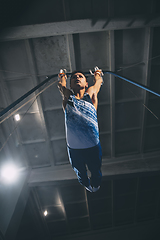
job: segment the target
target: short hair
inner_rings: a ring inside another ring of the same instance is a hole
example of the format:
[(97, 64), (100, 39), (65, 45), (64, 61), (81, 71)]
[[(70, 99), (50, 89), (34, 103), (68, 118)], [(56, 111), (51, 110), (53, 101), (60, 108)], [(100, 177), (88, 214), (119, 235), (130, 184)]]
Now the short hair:
[(88, 82), (87, 79), (87, 78), (84, 72), (80, 70), (76, 70), (72, 72), (70, 78), (70, 82), (71, 80), (71, 78), (77, 73), (82, 73), (85, 77), (87, 82)]

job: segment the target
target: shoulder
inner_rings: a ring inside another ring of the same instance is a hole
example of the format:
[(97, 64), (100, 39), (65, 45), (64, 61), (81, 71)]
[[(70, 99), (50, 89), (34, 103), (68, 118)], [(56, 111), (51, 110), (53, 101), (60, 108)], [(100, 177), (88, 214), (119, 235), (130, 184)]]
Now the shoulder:
[(97, 96), (97, 92), (95, 86), (93, 85), (94, 86), (89, 87), (86, 92), (90, 97), (92, 100), (93, 95), (95, 95), (96, 94)]

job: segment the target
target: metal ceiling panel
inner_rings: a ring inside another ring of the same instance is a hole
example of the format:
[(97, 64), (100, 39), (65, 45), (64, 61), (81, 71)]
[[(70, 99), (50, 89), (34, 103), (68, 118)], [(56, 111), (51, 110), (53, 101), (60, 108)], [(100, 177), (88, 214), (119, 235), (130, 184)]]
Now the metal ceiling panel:
[[(10, 100), (10, 104), (17, 100), (19, 98), (34, 87), (33, 84), (32, 79), (30, 78), (24, 78), (24, 79), (8, 81), (6, 81), (6, 87), (7, 85)], [(35, 113), (39, 111), (37, 103), (38, 102), (34, 100), (36, 99), (34, 92), (30, 97), (28, 97), (26, 101), (30, 101), (28, 100), (32, 99), (31, 101), (20, 109), (18, 111), (19, 114), (23, 113), (24, 114), (25, 112), (30, 113)], [(18, 106), (20, 107), (24, 102), (23, 100), (23, 103), (19, 104)]]
[[(62, 186), (60, 187), (63, 200), (64, 203), (69, 203), (83, 201), (85, 200), (85, 191), (82, 185), (80, 185), (74, 184), (76, 185), (66, 186)], [(74, 194), (71, 193), (75, 192), (74, 193)]]
[[(0, 88), (0, 111), (2, 111), (4, 109), (5, 103), (4, 103), (4, 98), (3, 97), (4, 90), (2, 90), (2, 88)], [(3, 91), (3, 92), (2, 91)]]
[(87, 208), (85, 200), (84, 202), (73, 203), (69, 204), (70, 203), (66, 204), (65, 203), (65, 207), (67, 219), (73, 219), (86, 216), (87, 214)]
[(159, 192), (158, 189), (155, 189), (153, 190), (148, 191), (144, 190), (146, 191), (142, 190), (139, 194), (139, 197), (137, 203), (138, 206), (142, 206), (155, 205), (156, 207), (156, 203)]
[[(159, 55), (160, 53), (160, 48), (159, 44), (160, 38), (160, 27), (155, 27), (154, 29), (153, 42), (152, 50), (153, 48), (152, 53), (153, 57), (155, 57)], [(160, 9), (156, 9), (157, 11)], [(157, 3), (158, 5), (158, 0)], [(157, 58), (156, 60), (158, 60)]]
[(111, 134), (100, 134), (100, 140), (102, 148), (102, 152), (103, 158), (110, 157), (111, 155)]
[[(133, 80), (133, 79), (137, 82), (145, 85), (146, 80), (144, 76), (145, 68), (146, 67), (144, 61), (143, 63), (143, 59), (142, 62), (138, 62), (137, 60), (138, 65), (136, 67), (136, 64), (132, 66), (132, 64), (128, 65), (129, 67), (125, 66), (127, 67), (122, 68), (122, 71), (118, 72), (123, 76), (123, 75), (128, 78)], [(140, 96), (140, 92), (141, 94), (143, 93), (142, 89), (138, 89), (138, 87), (134, 86), (135, 90), (133, 91), (139, 98)], [(130, 84), (131, 86), (133, 85), (131, 84)], [(128, 87), (129, 89), (129, 84)], [(138, 94), (139, 92), (139, 96)]]
[(160, 176), (158, 175), (154, 176), (148, 176), (140, 177), (139, 180), (139, 189), (140, 191), (144, 190), (142, 191), (148, 190), (159, 189), (160, 180)]
[[(51, 206), (47, 207), (47, 211), (48, 213), (47, 220), (46, 218), (47, 223), (50, 222), (64, 221), (65, 219), (63, 208), (60, 206), (54, 206), (50, 207)], [(45, 205), (45, 208), (42, 210), (45, 211), (46, 207)]]
[(92, 217), (91, 222), (93, 229), (93, 230), (97, 230), (105, 228), (105, 229), (109, 229), (112, 225), (112, 215), (109, 211), (107, 214), (101, 214), (93, 216)]
[[(104, 133), (110, 133), (111, 129), (110, 116), (110, 106), (108, 105), (100, 105), (98, 108), (98, 117), (99, 127), (100, 133), (106, 132)], [(103, 112), (103, 116), (102, 118), (102, 114)]]
[[(18, 24), (23, 25), (30, 24), (34, 24), (46, 22), (59, 21), (63, 21), (64, 19), (64, 17), (62, 13), (63, 5), (63, 1), (59, 0), (53, 0), (55, 1), (47, 0), (46, 0), (45, 5), (43, 0), (39, 0), (37, 3), (37, 1), (33, 1), (27, 2), (26, 7), (25, 5), (25, 10), (22, 17), (19, 19)], [(54, 15), (53, 13), (54, 10)]]
[[(103, 103), (109, 104), (110, 102), (110, 82), (109, 75), (104, 75), (103, 80), (104, 82), (102, 86), (101, 87), (99, 94), (98, 93), (99, 104), (102, 104), (100, 103), (105, 104)], [(90, 84), (93, 84), (93, 77), (90, 78), (92, 79)]]
[(40, 38), (34, 39), (32, 40), (33, 48), (33, 52), (35, 57), (37, 72), (38, 75), (48, 76), (53, 74), (58, 73), (61, 68), (64, 69), (64, 68), (70, 71), (69, 61), (68, 56), (68, 52), (66, 40), (66, 36), (54, 36), (56, 37)]
[[(114, 183), (115, 192), (115, 196), (124, 194), (128, 194), (135, 193), (137, 189), (137, 179), (135, 178), (129, 178), (126, 182), (126, 179), (123, 179), (115, 180)], [(144, 184), (146, 187), (146, 182)], [(142, 180), (143, 182), (143, 179)]]
[[(148, 102), (148, 106), (149, 108), (152, 112), (151, 114), (151, 112), (147, 111), (147, 120), (146, 124), (148, 127), (151, 126), (158, 126), (160, 123), (159, 118), (160, 120), (159, 106), (160, 108), (160, 99), (156, 97), (151, 97), (153, 98), (150, 98)], [(154, 114), (156, 115), (154, 117)], [(153, 115), (152, 113), (154, 113)]]
[(115, 13), (117, 16), (121, 16), (133, 14), (139, 14), (150, 13), (151, 7), (151, 0), (147, 1), (147, 2), (144, 0), (136, 0), (133, 2), (132, 2), (125, 0), (120, 0), (122, 1), (115, 0), (114, 8), (115, 12)]
[(109, 56), (108, 42), (109, 36), (108, 32), (98, 32), (94, 33), (86, 33), (80, 34), (79, 38), (80, 38), (80, 54), (81, 59), (82, 69), (87, 70), (92, 69), (96, 66), (98, 66), (103, 69), (108, 69), (109, 67), (108, 54)]
[[(58, 109), (62, 108), (62, 97), (57, 86), (57, 82), (52, 86), (50, 87), (45, 91), (43, 92), (41, 96), (42, 96), (43, 103), (44, 107), (44, 111), (50, 110), (58, 108)], [(55, 78), (50, 81), (52, 82), (56, 81), (58, 80)], [(69, 79), (68, 80), (69, 82)]]
[(50, 111), (46, 111), (46, 121), (49, 134), (50, 138), (50, 139), (54, 140), (58, 138), (64, 138), (65, 136), (64, 119), (64, 114), (62, 109), (57, 109)]
[(40, 114), (38, 113), (33, 113), (31, 114), (26, 114), (24, 118), (22, 120), (22, 124), (19, 124), (19, 127), (21, 135), (21, 139), (23, 143), (29, 143), (33, 142), (34, 143), (38, 141), (45, 141), (45, 138), (42, 124)]
[[(142, 99), (142, 96), (143, 90), (129, 83), (125, 82), (120, 79), (116, 78), (115, 83), (115, 98), (116, 102), (131, 100)], [(126, 75), (122, 74), (122, 72), (118, 72), (118, 73), (125, 76), (127, 75), (125, 74)]]
[(15, 79), (19, 79), (26, 78), (26, 76), (30, 74), (28, 61), (27, 60), (27, 54), (25, 48), (25, 43), (22, 39), (22, 41), (16, 41), (8, 42), (4, 42), (0, 44), (0, 57), (1, 67), (3, 71), (3, 76), (4, 74), (5, 79), (10, 80)]
[(51, 164), (50, 159), (50, 155), (48, 149), (46, 145), (46, 142), (41, 142), (33, 143), (33, 142), (29, 144), (25, 144), (25, 146), (29, 161), (29, 165), (33, 167), (33, 168), (37, 167), (46, 166), (50, 166)]
[(55, 165), (66, 164), (68, 164), (69, 163), (67, 151), (66, 140), (65, 138), (63, 139), (55, 140), (51, 142), (52, 144), (52, 149), (54, 153), (55, 159)]
[(141, 29), (135, 29), (123, 30), (123, 45), (121, 50), (123, 51), (123, 64), (129, 65), (130, 64), (138, 63), (142, 61), (144, 56), (144, 50), (145, 44), (144, 46), (145, 36), (145, 31), (144, 27), (143, 29), (139, 28)]
[(134, 220), (134, 209), (127, 209), (123, 210), (115, 212), (115, 226), (128, 225), (133, 224)]
[(141, 115), (143, 106), (141, 101), (131, 101), (133, 102), (118, 103), (116, 104), (115, 117), (115, 129), (118, 130), (125, 130), (132, 128), (136, 128), (141, 126), (141, 119), (142, 119)]
[(140, 135), (140, 130), (136, 129), (132, 130), (124, 131), (120, 132), (116, 132), (116, 140), (115, 144), (116, 152), (116, 156), (124, 154), (130, 154), (139, 153)]
[(136, 198), (136, 192), (134, 193), (123, 195), (117, 195), (116, 200), (115, 198), (116, 204), (115, 202), (116, 206), (115, 211), (117, 211), (125, 209), (133, 209), (135, 208)]
[(48, 222), (47, 224), (49, 231), (50, 235), (52, 236), (52, 235), (54, 236), (59, 235), (60, 231), (62, 236), (63, 235), (67, 234), (67, 225), (66, 221), (57, 221), (55, 222)]
[(49, 186), (45, 187), (41, 186), (42, 187), (36, 187), (36, 191), (38, 195), (39, 200), (42, 207), (44, 208), (48, 206), (57, 206), (61, 205), (61, 202), (59, 194), (58, 188), (54, 186)]
[(146, 129), (145, 138), (145, 145), (144, 150), (145, 152), (152, 151), (158, 151), (160, 148), (160, 126), (154, 127), (155, 126), (151, 127), (147, 127)]
[(151, 70), (151, 80), (150, 84), (151, 88), (158, 91), (159, 93), (160, 89), (160, 85), (159, 81), (160, 83), (159, 78), (160, 78), (159, 67), (159, 63), (157, 61), (156, 59), (156, 61), (152, 61)]
[(87, 217), (81, 217), (83, 218), (73, 219), (68, 220), (70, 228), (69, 227), (70, 233), (74, 234), (72, 233), (75, 233), (85, 231), (89, 230), (89, 225), (90, 227), (89, 222), (89, 218)]
[(137, 222), (141, 222), (146, 220), (150, 220), (154, 219), (154, 215), (155, 207), (151, 205), (152, 206), (142, 206), (138, 208), (137, 209)]
[(111, 197), (107, 197), (109, 198), (99, 199), (93, 199), (92, 201), (92, 199), (88, 201), (89, 205), (89, 211), (91, 216), (94, 215), (94, 216), (97, 215), (102, 214), (106, 213), (104, 214), (110, 213), (112, 208), (112, 204)]

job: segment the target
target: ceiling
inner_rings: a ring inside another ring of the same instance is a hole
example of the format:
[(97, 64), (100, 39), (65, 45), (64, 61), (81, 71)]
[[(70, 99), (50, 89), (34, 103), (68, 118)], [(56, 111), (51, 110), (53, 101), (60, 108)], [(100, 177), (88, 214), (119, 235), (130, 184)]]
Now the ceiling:
[[(100, 229), (114, 230), (120, 226), (137, 226), (140, 222), (157, 221), (160, 217), (159, 185), (160, 177), (159, 173), (160, 167), (159, 159), (160, 155), (160, 98), (142, 89), (109, 74), (104, 74), (104, 82), (99, 94), (98, 118), (103, 157), (102, 172), (104, 177), (101, 189), (95, 194), (88, 193), (77, 182), (75, 175), (70, 166), (67, 154), (64, 123), (64, 114), (62, 110), (62, 99), (57, 87), (57, 76), (52, 79), (0, 118), (2, 122), (0, 126), (0, 132), (1, 162), (7, 161), (10, 156), (13, 162), (29, 169), (28, 184), (30, 188), (30, 194), (16, 239), (31, 239), (38, 235), (55, 237), (96, 231)], [(106, 71), (111, 71), (148, 87), (160, 93), (160, 44), (160, 2), (156, 0), (137, 0), (133, 1), (121, 0), (84, 0), (53, 0), (11, 1), (7, 1), (1, 1), (0, 48), (0, 107), (1, 111), (50, 76), (58, 73), (61, 68), (65, 68), (69, 73), (78, 68), (86, 72), (97, 66)], [(16, 122), (14, 117), (15, 113), (19, 113), (21, 117), (20, 121)], [(45, 219), (41, 212), (47, 208), (49, 214)], [(5, 118), (16, 109), (20, 109), (7, 119)], [(89, 85), (92, 85), (92, 76), (89, 76)]]

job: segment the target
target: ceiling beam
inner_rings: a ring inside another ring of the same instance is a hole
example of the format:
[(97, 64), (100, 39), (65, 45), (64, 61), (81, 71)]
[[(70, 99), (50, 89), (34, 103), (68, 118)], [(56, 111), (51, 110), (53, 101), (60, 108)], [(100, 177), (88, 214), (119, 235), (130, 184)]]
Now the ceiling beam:
[[(144, 56), (145, 67), (144, 78), (144, 84), (145, 86), (149, 86), (150, 85), (150, 81), (151, 63), (150, 59), (151, 57), (152, 51), (153, 33), (153, 29), (151, 28), (146, 28), (145, 33), (145, 39)], [(149, 95), (147, 91), (144, 91), (143, 104), (142, 120), (141, 131), (140, 149), (140, 153), (142, 153), (144, 152), (145, 136), (145, 130), (146, 126), (147, 116), (148, 97)]]
[[(42, 123), (43, 129), (45, 136), (46, 143), (50, 158), (50, 163), (53, 165), (55, 165), (54, 159), (55, 159), (54, 155), (51, 149), (51, 142), (49, 136), (49, 134), (47, 130), (46, 123), (46, 119), (45, 114), (43, 110), (43, 107), (42, 96), (39, 96), (36, 100), (38, 105), (39, 113), (40, 114)], [(39, 84), (37, 76), (37, 72), (36, 70), (35, 63), (33, 55), (33, 50), (32, 52), (31, 44), (29, 40), (25, 40), (26, 51), (27, 53), (29, 65), (32, 78), (33, 83), (36, 87)]]
[[(121, 159), (117, 159), (117, 162), (111, 160), (111, 161), (107, 163), (103, 159), (102, 172), (103, 177), (107, 176), (107, 178), (114, 176), (142, 173), (148, 173), (153, 172), (160, 171), (160, 164), (159, 157), (160, 159), (160, 154), (156, 153), (158, 154), (152, 155), (148, 154), (135, 157), (134, 159), (129, 158), (129, 155), (125, 160)], [(29, 186), (37, 186), (42, 184), (51, 182), (52, 184), (56, 183), (56, 185), (58, 181), (63, 181), (67, 182), (67, 180), (76, 180), (76, 176), (70, 165), (66, 165), (62, 165), (54, 168), (50, 168), (36, 169), (31, 170), (30, 176), (28, 182)]]
[(57, 188), (58, 192), (61, 205), (61, 206), (63, 210), (64, 218), (67, 226), (68, 234), (70, 234), (69, 224), (68, 223), (68, 219), (66, 211), (66, 208), (63, 200), (62, 193), (62, 189), (61, 188)]
[(90, 32), (106, 31), (111, 30), (130, 29), (147, 27), (147, 26), (151, 27), (155, 27), (160, 26), (160, 16), (158, 15), (153, 15), (149, 14), (151, 15), (138, 15), (123, 17), (115, 17), (103, 19), (99, 19), (93, 22), (93, 19), (74, 20), (58, 22), (40, 24), (20, 26), (16, 27), (8, 28), (3, 30), (0, 35), (0, 41), (10, 41), (15, 40), (35, 38), (44, 37), (55, 36), (59, 35), (72, 34)]
[(45, 234), (45, 236), (49, 237), (50, 235), (50, 234), (46, 220), (43, 214), (43, 210), (40, 201), (37, 191), (37, 189), (36, 188), (32, 188), (31, 191), (32, 203), (33, 204), (36, 206), (34, 212), (34, 214), (35, 212), (34, 217), (38, 219), (37, 226), (40, 225), (41, 225), (43, 229), (40, 229), (41, 232)]
[[(149, 27), (146, 27), (145, 32), (145, 40), (144, 45), (145, 43), (144, 50), (144, 61), (145, 65), (144, 76), (144, 82), (145, 86), (149, 86), (150, 84), (151, 66), (151, 60), (150, 60), (152, 56), (153, 35), (153, 28)], [(145, 133), (147, 117), (147, 110), (151, 111), (149, 110), (151, 109), (147, 109), (148, 104), (149, 100), (149, 95), (147, 91), (144, 91), (143, 103), (144, 109), (143, 107), (142, 118), (141, 132), (140, 149), (140, 153), (142, 153), (144, 152), (145, 138)], [(156, 0), (152, 0), (154, 1), (151, 1), (150, 12), (152, 15), (156, 12)]]
[(71, 34), (67, 34), (66, 37), (67, 46), (68, 54), (69, 64), (70, 68), (70, 72), (73, 72), (76, 68), (75, 55), (74, 44), (73, 39), (73, 35)]
[[(2, 135), (0, 139), (1, 141), (1, 138), (3, 142), (2, 142), (0, 147), (1, 151), (4, 150), (5, 156), (10, 159), (13, 159), (15, 162), (16, 164), (17, 159), (24, 164), (25, 167), (28, 167), (27, 159), (27, 155), (21, 141), (20, 136), (20, 132), (18, 126), (18, 125), (22, 123), (18, 122), (16, 123), (13, 117), (8, 120), (10, 121), (5, 121), (5, 123), (1, 123), (1, 127), (0, 125)], [(0, 72), (0, 87), (2, 90), (1, 92), (5, 107), (9, 105), (9, 103), (11, 103), (10, 93), (8, 87), (6, 83), (5, 78), (2, 72)]]

